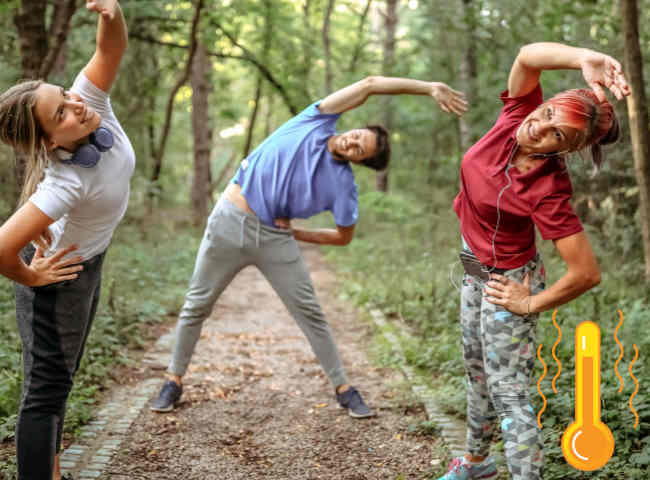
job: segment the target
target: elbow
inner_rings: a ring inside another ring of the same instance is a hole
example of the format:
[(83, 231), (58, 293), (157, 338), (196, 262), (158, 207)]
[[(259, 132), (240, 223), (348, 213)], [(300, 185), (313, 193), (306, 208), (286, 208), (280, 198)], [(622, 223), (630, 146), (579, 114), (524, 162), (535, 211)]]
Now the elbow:
[(337, 243), (338, 246), (346, 246), (350, 244), (353, 238), (353, 235), (342, 235), (344, 236), (340, 236)]
[(364, 78), (361, 82), (363, 91), (368, 95), (372, 94), (376, 89), (377, 85), (379, 82), (381, 77), (377, 76), (369, 76)]
[(597, 266), (596, 268), (582, 274), (581, 277), (581, 284), (584, 292), (599, 285), (601, 281), (601, 274), (600, 270)]

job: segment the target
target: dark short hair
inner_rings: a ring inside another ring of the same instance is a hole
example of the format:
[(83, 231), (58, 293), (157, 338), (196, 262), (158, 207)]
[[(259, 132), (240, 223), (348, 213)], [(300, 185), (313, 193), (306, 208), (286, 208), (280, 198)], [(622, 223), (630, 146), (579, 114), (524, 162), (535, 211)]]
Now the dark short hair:
[(365, 128), (376, 133), (376, 148), (375, 155), (361, 161), (361, 164), (378, 171), (386, 169), (389, 163), (390, 157), (390, 142), (389, 133), (387, 129), (381, 125), (367, 125)]

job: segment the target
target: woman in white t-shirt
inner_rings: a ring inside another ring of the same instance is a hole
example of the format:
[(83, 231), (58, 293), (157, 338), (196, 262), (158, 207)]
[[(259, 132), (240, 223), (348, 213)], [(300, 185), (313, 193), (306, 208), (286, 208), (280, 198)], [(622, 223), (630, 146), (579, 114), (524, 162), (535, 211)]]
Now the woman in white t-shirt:
[(16, 282), (16, 317), (23, 345), (24, 383), (16, 431), (18, 480), (62, 479), (58, 462), (66, 403), (99, 300), (102, 262), (113, 232), (126, 210), (135, 158), (131, 144), (112, 111), (108, 93), (116, 77), (127, 42), (127, 30), (118, 0), (86, 1), (86, 8), (99, 14), (96, 50), (92, 58), (75, 80), (70, 90), (40, 81), (27, 81), (14, 86), (0, 96), (0, 140), (27, 156), (25, 180), (19, 208), (0, 228), (0, 274)]

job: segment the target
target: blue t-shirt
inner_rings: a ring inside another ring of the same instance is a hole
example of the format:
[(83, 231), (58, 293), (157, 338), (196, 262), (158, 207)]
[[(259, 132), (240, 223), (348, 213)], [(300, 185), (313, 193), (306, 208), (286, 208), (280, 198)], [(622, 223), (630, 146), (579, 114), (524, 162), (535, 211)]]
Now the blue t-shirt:
[(241, 164), (232, 181), (239, 184), (250, 207), (264, 224), (274, 226), (275, 218), (307, 218), (327, 210), (332, 212), (336, 224), (340, 226), (350, 226), (356, 223), (358, 215), (357, 203), (357, 188), (352, 170), (348, 162), (337, 162), (327, 150), (327, 140), (336, 133), (335, 129), (339, 114), (322, 114), (317, 107), (320, 102), (315, 102), (280, 127), (250, 154)]

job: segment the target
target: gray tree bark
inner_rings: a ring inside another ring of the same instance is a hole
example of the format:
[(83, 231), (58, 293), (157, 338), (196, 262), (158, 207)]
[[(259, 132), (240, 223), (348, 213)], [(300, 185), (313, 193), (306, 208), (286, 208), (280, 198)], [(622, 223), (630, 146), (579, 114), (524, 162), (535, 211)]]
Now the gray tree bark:
[[(472, 100), (476, 94), (477, 83), (476, 34), (476, 21), (475, 8), (473, 0), (462, 0), (463, 6), (463, 14), (465, 29), (465, 51), (460, 66), (460, 72), (461, 87), (464, 91), (467, 101), (471, 106)], [(475, 141), (471, 133), (470, 122), (467, 115), (463, 115), (459, 120), (460, 144), (462, 153), (467, 151)]]
[(325, 70), (325, 83), (326, 95), (332, 94), (332, 77), (330, 53), (330, 43), (329, 30), (331, 14), (334, 8), (335, 0), (329, 0), (328, 3), (324, 19), (322, 30), (322, 35), (324, 52)]
[(639, 40), (638, 22), (639, 24), (637, 0), (621, 0), (622, 24), (625, 40), (625, 68), (631, 91), (627, 102), (636, 178), (639, 187), (640, 201), (639, 208), (643, 247), (644, 251), (646, 280), (650, 282), (650, 132), (648, 126), (648, 110), (643, 71), (643, 60)]
[(153, 169), (151, 179), (152, 184), (156, 184), (160, 176), (165, 148), (171, 126), (171, 122), (174, 104), (174, 99), (178, 91), (189, 79), (197, 45), (197, 31), (201, 13), (204, 4), (204, 0), (198, 0), (195, 9), (190, 35), (190, 48), (186, 65), (180, 77), (170, 92), (167, 104), (166, 113), (163, 129), (158, 146), (153, 153)]
[[(386, 0), (386, 12), (384, 16), (385, 33), (383, 49), (383, 55), (382, 74), (385, 76), (392, 76), (395, 62), (395, 37), (398, 20), (397, 12), (398, 0)], [(392, 96), (388, 95), (383, 98), (383, 123), (386, 129), (390, 132), (392, 128), (393, 122)], [(388, 178), (390, 168), (383, 170), (376, 173), (376, 191), (388, 192)]]
[(211, 86), (210, 78), (211, 62), (207, 56), (202, 42), (198, 42), (197, 48), (193, 64), (191, 79), (192, 93), (192, 129), (194, 141), (194, 153), (193, 176), (191, 191), (191, 207), (193, 224), (197, 226), (201, 225), (207, 216), (211, 197), (211, 187), (212, 183), (210, 163), (213, 129), (213, 125), (210, 119), (209, 111)]

